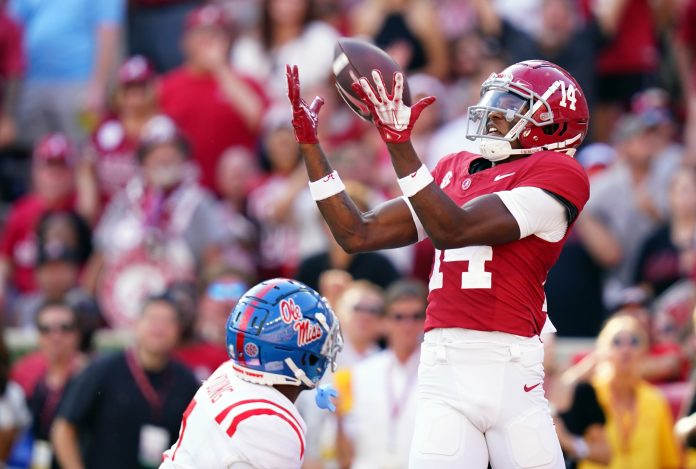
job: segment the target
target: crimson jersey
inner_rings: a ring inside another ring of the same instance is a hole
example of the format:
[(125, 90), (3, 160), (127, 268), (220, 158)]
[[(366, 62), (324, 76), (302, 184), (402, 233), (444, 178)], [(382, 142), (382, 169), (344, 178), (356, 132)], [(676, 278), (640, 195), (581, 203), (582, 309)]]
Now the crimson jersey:
[[(473, 246), (444, 250), (435, 250), (434, 263), (430, 279), (427, 315), (425, 329), (456, 327), (484, 331), (498, 331), (529, 337), (539, 334), (545, 321), (545, 296), (543, 287), (548, 271), (557, 260), (568, 233), (559, 242), (550, 242), (533, 235), (508, 243), (495, 246)], [(560, 153), (548, 151), (538, 153), (471, 174), (470, 165), (479, 155), (463, 152), (447, 156), (440, 161), (433, 171), (435, 180), (449, 197), (460, 206), (480, 196), (521, 187), (537, 187), (562, 197), (580, 211), (589, 197), (589, 181), (582, 167), (573, 158)]]

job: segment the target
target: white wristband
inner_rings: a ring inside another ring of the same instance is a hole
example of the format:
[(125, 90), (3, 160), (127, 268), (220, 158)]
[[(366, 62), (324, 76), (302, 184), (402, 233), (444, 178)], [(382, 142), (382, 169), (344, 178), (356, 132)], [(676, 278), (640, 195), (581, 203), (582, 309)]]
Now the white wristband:
[(310, 193), (315, 201), (323, 200), (339, 193), (345, 190), (345, 185), (341, 180), (336, 170), (316, 181), (309, 182)]
[(402, 178), (398, 179), (398, 183), (404, 196), (408, 197), (412, 197), (431, 183), (434, 179), (430, 172), (423, 163), (418, 170)]
[(575, 451), (575, 456), (576, 460), (583, 460), (588, 457), (589, 452), (589, 448), (585, 440), (581, 437), (576, 437), (573, 442), (573, 446)]

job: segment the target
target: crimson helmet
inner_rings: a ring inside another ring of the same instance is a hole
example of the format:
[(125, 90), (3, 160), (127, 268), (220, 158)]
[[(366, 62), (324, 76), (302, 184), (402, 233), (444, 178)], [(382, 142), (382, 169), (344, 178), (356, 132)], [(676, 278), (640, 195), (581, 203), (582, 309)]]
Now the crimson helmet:
[[(492, 161), (499, 161), (513, 154), (529, 154), (546, 150), (561, 150), (572, 156), (587, 134), (589, 119), (589, 110), (584, 94), (575, 79), (564, 69), (548, 61), (530, 60), (511, 65), (500, 73), (492, 73), (482, 85), (479, 103), (469, 107), (469, 120), (467, 130), (467, 139), (481, 139), (481, 155)], [(519, 117), (518, 121), (505, 136), (488, 134), (489, 116), (491, 112), (500, 112), (510, 122)], [(510, 143), (516, 140), (520, 143), (522, 149), (512, 149)]]

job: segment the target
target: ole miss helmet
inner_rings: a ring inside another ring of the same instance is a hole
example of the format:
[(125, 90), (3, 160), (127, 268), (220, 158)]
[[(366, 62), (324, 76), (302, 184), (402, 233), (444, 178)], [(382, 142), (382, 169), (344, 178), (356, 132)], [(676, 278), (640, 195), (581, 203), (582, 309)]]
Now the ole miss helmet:
[(240, 299), (228, 318), (226, 329), (228, 354), (234, 363), (233, 368), (240, 378), (255, 383), (269, 385), (302, 385), (312, 388), (318, 384), (328, 367), (335, 372), (337, 354), (342, 349), (343, 341), (338, 320), (327, 301), (314, 290), (299, 282), (287, 279), (278, 278), (262, 282), (248, 290)]
[[(531, 60), (513, 64), (500, 73), (493, 73), (482, 85), (480, 101), (475, 105), (470, 107), (467, 135), (470, 140), (481, 139), (481, 155), (492, 161), (504, 159), (513, 154), (529, 154), (546, 150), (564, 151), (572, 156), (587, 134), (589, 121), (589, 110), (584, 94), (576, 80), (564, 69), (548, 61)], [(509, 122), (519, 119), (505, 136), (488, 133), (489, 117), (494, 111), (502, 114)], [(512, 149), (510, 143), (516, 140), (520, 142), (521, 149)]]

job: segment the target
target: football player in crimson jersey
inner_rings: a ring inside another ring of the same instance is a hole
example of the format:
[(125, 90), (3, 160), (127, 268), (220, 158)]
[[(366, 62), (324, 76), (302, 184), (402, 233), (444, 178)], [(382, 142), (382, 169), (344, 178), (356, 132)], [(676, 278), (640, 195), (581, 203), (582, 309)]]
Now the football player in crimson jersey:
[(549, 270), (558, 257), (569, 230), (589, 197), (588, 177), (572, 156), (587, 133), (589, 115), (586, 100), (576, 81), (562, 68), (546, 61), (524, 61), (491, 75), (482, 85), (480, 102), (470, 108), (467, 138), (480, 140), (481, 155), (463, 152), (444, 157), (430, 173), (421, 162), (410, 142), (410, 131), (421, 112), (435, 100), (429, 96), (408, 107), (402, 100), (403, 75), (395, 73), (393, 90), (386, 90), (380, 72), (373, 71), (374, 88), (363, 76), (352, 87), (371, 113), (372, 120), (389, 150), (404, 196), (388, 201), (368, 213), (360, 213), (342, 189), (343, 185), (319, 146), (316, 133), (322, 99), (318, 97), (309, 105), (301, 98), (298, 68), (287, 66), (288, 94), (293, 110), (293, 125), (308, 171), (312, 193), (336, 240), (349, 252), (399, 247), (429, 236), (435, 248), (419, 374), (419, 403), (410, 461), (411, 469), (452, 468), (514, 468), (565, 468), (543, 388), (543, 350), (539, 336), (546, 319), (543, 285)]
[[(277, 277), (254, 286), (241, 297), (229, 316), (226, 327), (226, 341), (230, 359), (221, 365), (202, 385), (184, 413), (177, 442), (164, 453), (161, 469), (300, 469), (304, 457), (306, 424), (293, 404), (301, 391), (316, 387), (327, 369), (336, 370), (336, 357), (343, 345), (339, 322), (327, 301), (316, 292), (302, 283)], [(316, 399), (320, 408), (335, 410), (327, 395), (332, 391), (320, 386)]]

